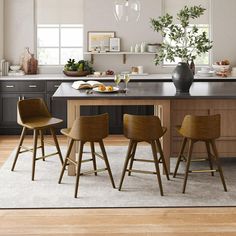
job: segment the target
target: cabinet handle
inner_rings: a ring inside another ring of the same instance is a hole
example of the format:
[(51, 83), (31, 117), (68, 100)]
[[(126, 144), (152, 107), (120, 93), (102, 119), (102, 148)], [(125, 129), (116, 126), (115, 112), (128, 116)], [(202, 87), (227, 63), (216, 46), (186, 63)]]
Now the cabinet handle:
[(37, 88), (37, 85), (29, 85), (29, 88)]
[(6, 88), (14, 88), (16, 86), (12, 85), (6, 85)]
[(59, 88), (60, 85), (54, 85), (55, 88)]

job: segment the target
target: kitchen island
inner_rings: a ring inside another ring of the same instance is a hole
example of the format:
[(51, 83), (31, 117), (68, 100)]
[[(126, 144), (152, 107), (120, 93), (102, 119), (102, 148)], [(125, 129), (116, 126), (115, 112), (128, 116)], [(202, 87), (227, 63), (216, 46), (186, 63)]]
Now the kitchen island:
[[(143, 82), (134, 82), (129, 84), (129, 91), (125, 93), (87, 93), (86, 90), (76, 90), (71, 87), (72, 83), (62, 83), (53, 96), (53, 100), (63, 101), (67, 101), (68, 109), (67, 113), (68, 119), (68, 127), (71, 127), (76, 117), (80, 116), (80, 109), (84, 106), (115, 106), (138, 105), (150, 105), (154, 107), (154, 115), (157, 115), (161, 118), (163, 126), (167, 127), (168, 130), (163, 139), (163, 146), (165, 158), (170, 169), (170, 156), (176, 156), (179, 150), (181, 140), (175, 130), (174, 126), (181, 124), (183, 117), (187, 114), (204, 115), (221, 114), (221, 137), (218, 141), (219, 154), (223, 157), (231, 156), (236, 157), (236, 129), (234, 123), (236, 115), (236, 82), (194, 82), (190, 90), (190, 94), (177, 94), (173, 83), (165, 82), (151, 82), (147, 83)], [(194, 154), (201, 157), (205, 152), (204, 147), (200, 145), (195, 150)], [(74, 176), (75, 170), (70, 166), (69, 174)], [(71, 154), (75, 159), (75, 148)]]

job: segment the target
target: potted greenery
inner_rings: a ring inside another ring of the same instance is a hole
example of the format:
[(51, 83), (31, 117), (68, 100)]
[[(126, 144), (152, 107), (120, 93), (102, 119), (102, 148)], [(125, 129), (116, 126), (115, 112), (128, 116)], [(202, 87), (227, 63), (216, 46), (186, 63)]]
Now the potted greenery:
[(94, 72), (93, 68), (88, 61), (84, 60), (81, 60), (77, 62), (76, 63), (75, 59), (69, 59), (67, 63), (64, 67), (64, 71), (63, 71), (65, 75), (70, 76), (85, 76), (93, 73)]
[(206, 9), (205, 9), (201, 5), (190, 7), (186, 6), (177, 13), (177, 20), (180, 22), (177, 24), (174, 23), (174, 17), (168, 14), (168, 13), (162, 16), (157, 19), (151, 19), (151, 23), (152, 27), (156, 32), (160, 32), (163, 38), (163, 43), (162, 43), (155, 59), (155, 65), (161, 64), (164, 60), (172, 62), (176, 62), (176, 58), (181, 59), (181, 61), (177, 66), (173, 72), (172, 79), (176, 88), (177, 92), (189, 92), (194, 76), (192, 72), (189, 67), (189, 62), (193, 62), (197, 57), (209, 51), (212, 47), (212, 41), (209, 40), (206, 32), (200, 32), (196, 25), (190, 26), (190, 20), (198, 18), (203, 15)]

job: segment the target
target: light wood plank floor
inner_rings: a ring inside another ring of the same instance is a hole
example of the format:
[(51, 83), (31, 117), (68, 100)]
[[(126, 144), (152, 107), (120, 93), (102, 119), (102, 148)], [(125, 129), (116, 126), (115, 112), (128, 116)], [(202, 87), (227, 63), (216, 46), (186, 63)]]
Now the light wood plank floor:
[[(0, 210), (0, 236), (15, 235), (35, 235), (40, 236), (53, 235), (57, 236), (72, 235), (126, 235), (135, 235), (139, 236), (143, 235), (172, 236), (197, 236), (201, 235), (208, 236), (236, 236), (236, 208), (187, 208), (177, 209), (112, 209), (72, 210), (68, 209), (62, 210)], [(2, 165), (11, 152), (16, 147), (19, 136), (0, 136), (0, 165)], [(119, 136), (113, 136), (106, 139), (106, 145), (126, 145), (128, 141)], [(66, 145), (66, 138), (59, 137), (59, 141), (61, 145)], [(28, 136), (26, 142), (30, 143), (32, 139)]]

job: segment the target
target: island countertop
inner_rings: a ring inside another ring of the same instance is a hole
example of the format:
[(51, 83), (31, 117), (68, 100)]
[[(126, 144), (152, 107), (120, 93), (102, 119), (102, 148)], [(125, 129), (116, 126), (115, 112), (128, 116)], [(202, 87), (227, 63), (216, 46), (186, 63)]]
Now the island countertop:
[[(68, 100), (81, 99), (125, 99), (156, 99), (164, 100), (181, 99), (236, 99), (236, 82), (194, 82), (190, 90), (190, 94), (176, 94), (176, 90), (172, 82), (151, 82), (147, 83), (143, 82), (132, 82), (134, 83), (129, 83), (128, 87), (129, 89), (127, 93), (116, 92), (112, 93), (99, 93), (93, 91), (90, 95), (86, 91), (88, 90), (77, 90), (72, 88), (72, 83), (62, 83), (53, 96), (53, 99), (64, 99)], [(109, 86), (109, 83), (105, 84)]]

